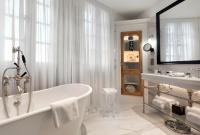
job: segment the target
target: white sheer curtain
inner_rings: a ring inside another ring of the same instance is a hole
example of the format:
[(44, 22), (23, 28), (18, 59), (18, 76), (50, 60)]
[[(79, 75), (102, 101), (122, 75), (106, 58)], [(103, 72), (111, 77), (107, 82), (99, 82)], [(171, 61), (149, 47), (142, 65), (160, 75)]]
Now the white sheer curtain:
[[(114, 36), (112, 12), (107, 8), (94, 0), (0, 0), (1, 3), (0, 8), (0, 54), (0, 64), (1, 62), (0, 71), (2, 73), (6, 66), (11, 66), (15, 60), (15, 56), (12, 53), (12, 46), (20, 46), (24, 52), (27, 58), (27, 64), (33, 79), (33, 89), (37, 90), (54, 86), (66, 83), (85, 83), (91, 85), (93, 88), (92, 103), (93, 107), (99, 107), (100, 103), (100, 93), (103, 87), (117, 87), (116, 80), (117, 73), (115, 68), (114, 57), (115, 47), (113, 43), (113, 36)], [(15, 25), (15, 29), (11, 29), (13, 25)]]
[(80, 82), (87, 83), (85, 84), (90, 84), (93, 88), (92, 103), (93, 107), (98, 107), (100, 103), (100, 98), (101, 92), (103, 87), (115, 87), (117, 82), (115, 79), (116, 79), (116, 72), (114, 60), (114, 52), (115, 48), (113, 42), (113, 31), (112, 18), (110, 14), (105, 10), (102, 9), (94, 3), (86, 2), (85, 5), (83, 27), (83, 31), (85, 32), (79, 32), (84, 34), (85, 35), (81, 37), (82, 41), (80, 45)]
[(56, 62), (57, 67), (56, 74), (57, 74), (56, 79), (57, 84), (69, 83), (73, 83), (78, 82), (80, 81), (79, 77), (80, 71), (79, 72), (80, 62), (80, 47), (79, 49), (80, 45), (79, 46), (80, 40), (80, 35), (83, 36), (84, 34), (80, 32), (79, 28), (81, 28), (79, 20), (79, 16), (81, 16), (83, 8), (78, 6), (81, 6), (80, 0), (53, 0), (51, 5), (54, 5), (53, 12), (52, 11), (53, 15), (55, 21), (53, 22), (54, 32), (55, 32), (53, 36), (52, 37), (54, 45), (54, 49), (55, 59), (57, 59), (57, 64)]
[[(161, 23), (161, 40), (162, 44), (161, 49), (162, 56), (161, 54), (161, 59), (164, 61), (177, 61), (194, 60), (198, 60), (200, 57), (199, 51), (200, 49), (200, 40), (199, 42), (200, 32), (199, 21), (200, 19), (195, 18), (193, 19), (163, 19)], [(166, 52), (165, 53), (164, 55), (162, 52)]]
[[(55, 1), (54, 5), (56, 5), (54, 13), (56, 13), (58, 18), (56, 20), (54, 28), (57, 29), (57, 39), (54, 39), (57, 45), (58, 61), (58, 76), (57, 80), (59, 84), (75, 82), (79, 82), (91, 85), (93, 89), (93, 93), (91, 99), (93, 107), (98, 108), (100, 105), (100, 93), (104, 87), (114, 87), (118, 85), (116, 80), (117, 73), (115, 68), (114, 57), (114, 52), (115, 48), (113, 42), (114, 31), (113, 28), (113, 20), (111, 11), (100, 5), (92, 0), (59, 0)], [(65, 27), (61, 27), (63, 22)], [(61, 9), (64, 8), (64, 10)]]

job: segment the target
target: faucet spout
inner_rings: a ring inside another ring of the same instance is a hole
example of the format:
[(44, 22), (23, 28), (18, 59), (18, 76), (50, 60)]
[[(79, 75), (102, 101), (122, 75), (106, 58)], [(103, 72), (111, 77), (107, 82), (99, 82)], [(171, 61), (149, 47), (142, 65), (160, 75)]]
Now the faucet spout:
[(24, 90), (18, 85), (17, 87), (18, 91), (20, 94), (24, 93)]

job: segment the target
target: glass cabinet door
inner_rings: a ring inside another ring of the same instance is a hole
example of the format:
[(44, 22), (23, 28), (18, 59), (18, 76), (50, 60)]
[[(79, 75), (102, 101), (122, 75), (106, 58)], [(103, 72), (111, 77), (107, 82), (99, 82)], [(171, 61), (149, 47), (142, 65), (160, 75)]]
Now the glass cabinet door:
[(141, 78), (142, 66), (141, 44), (142, 39), (141, 38), (142, 32), (138, 31), (134, 32), (122, 32), (121, 35), (121, 78), (121, 84), (122, 88), (121, 89), (121, 93), (124, 95), (131, 95), (142, 96), (143, 94), (142, 82)]

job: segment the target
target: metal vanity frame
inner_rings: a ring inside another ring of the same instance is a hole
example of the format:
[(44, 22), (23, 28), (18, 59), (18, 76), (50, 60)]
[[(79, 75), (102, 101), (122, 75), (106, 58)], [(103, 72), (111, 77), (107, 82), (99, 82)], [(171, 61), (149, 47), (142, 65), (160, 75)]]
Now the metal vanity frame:
[[(199, 80), (193, 79), (187, 79), (179, 77), (172, 77), (165, 75), (159, 75), (155, 74), (143, 73), (142, 75), (142, 79), (145, 81), (151, 82), (157, 85), (153, 86), (144, 86), (144, 89), (146, 89), (148, 93), (148, 97), (150, 93), (151, 92), (155, 91), (157, 95), (163, 94), (175, 97), (188, 102), (188, 106), (192, 107), (193, 103), (200, 104), (200, 101), (196, 101), (192, 100), (192, 98), (194, 91), (197, 91), (198, 87), (200, 91), (200, 78)], [(169, 110), (165, 109), (161, 109), (157, 107), (151, 103), (148, 102), (147, 104), (145, 101), (145, 93), (143, 96), (143, 113), (145, 113), (145, 106), (147, 106), (153, 108), (167, 116), (180, 122), (183, 123), (189, 127), (194, 129), (199, 132), (200, 132), (200, 126), (187, 121), (185, 115), (181, 116), (173, 113)], [(160, 84), (167, 84), (180, 87), (186, 89), (187, 89), (188, 97), (188, 98), (183, 97), (167, 93), (162, 91), (160, 87)]]

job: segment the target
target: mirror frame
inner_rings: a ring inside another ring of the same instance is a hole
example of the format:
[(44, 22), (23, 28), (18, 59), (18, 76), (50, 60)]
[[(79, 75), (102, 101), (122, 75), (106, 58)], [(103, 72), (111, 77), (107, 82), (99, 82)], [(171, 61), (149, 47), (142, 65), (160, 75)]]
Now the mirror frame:
[(174, 2), (168, 6), (156, 13), (156, 27), (157, 43), (157, 64), (200, 64), (200, 60), (183, 61), (175, 61), (165, 62), (161, 61), (160, 52), (160, 44), (161, 46), (160, 39), (160, 15), (165, 12), (173, 8), (179, 4), (187, 0), (178, 0)]

